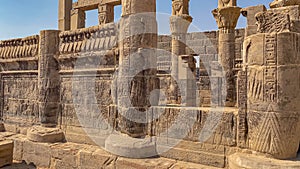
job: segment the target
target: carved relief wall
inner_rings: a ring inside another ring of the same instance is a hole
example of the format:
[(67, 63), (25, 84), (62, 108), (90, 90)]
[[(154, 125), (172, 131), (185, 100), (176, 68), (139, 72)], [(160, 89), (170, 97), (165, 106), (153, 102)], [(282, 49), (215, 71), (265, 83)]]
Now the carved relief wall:
[(24, 126), (33, 124), (38, 123), (39, 119), (39, 109), (38, 98), (39, 94), (38, 81), (38, 59), (39, 39), (39, 35), (24, 38), (0, 41), (0, 63), (1, 69), (0, 73), (1, 81), (1, 89), (0, 87), (1, 95), (1, 110), (2, 119), (6, 122), (19, 123)]

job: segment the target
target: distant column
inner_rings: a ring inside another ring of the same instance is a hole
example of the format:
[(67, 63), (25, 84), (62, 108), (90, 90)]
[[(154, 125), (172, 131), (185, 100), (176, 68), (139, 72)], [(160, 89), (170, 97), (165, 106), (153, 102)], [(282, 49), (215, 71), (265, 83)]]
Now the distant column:
[(226, 96), (225, 103), (221, 103), (220, 107), (221, 106), (227, 106), (232, 107), (236, 105), (236, 88), (233, 67), (234, 69), (235, 51), (235, 29), (240, 13), (241, 8), (235, 6), (236, 4), (236, 0), (224, 1), (226, 0), (219, 0), (219, 7), (212, 11), (213, 15), (217, 22), (219, 30), (219, 61), (222, 66), (225, 73), (226, 87), (226, 91), (227, 95)]
[(105, 25), (103, 24), (114, 22), (114, 6), (110, 4), (99, 4), (98, 9), (98, 13), (99, 25)]
[(71, 26), (71, 16), (72, 4), (72, 0), (59, 0), (59, 4), (58, 15), (59, 19), (58, 24), (59, 30), (64, 31), (70, 30)]
[(172, 15), (170, 18), (170, 24), (172, 36), (172, 63), (171, 74), (173, 78), (170, 79), (173, 79), (171, 83), (173, 87), (172, 86), (172, 91), (170, 91), (171, 95), (169, 99), (169, 104), (180, 104), (179, 91), (179, 84), (176, 84), (176, 78), (178, 81), (179, 67), (179, 60), (181, 56), (182, 55), (186, 55), (186, 34), (188, 30), (189, 26), (192, 21), (192, 17), (189, 14), (189, 0), (172, 0)]
[(73, 9), (71, 12), (71, 30), (75, 30), (78, 29), (83, 28), (85, 27), (85, 23), (86, 17), (85, 11), (84, 11), (80, 9)]

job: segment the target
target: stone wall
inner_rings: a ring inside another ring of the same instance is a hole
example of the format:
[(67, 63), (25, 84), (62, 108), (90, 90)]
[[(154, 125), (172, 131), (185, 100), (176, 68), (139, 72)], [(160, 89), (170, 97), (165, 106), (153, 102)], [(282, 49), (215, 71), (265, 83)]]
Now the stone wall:
[[(27, 128), (33, 125), (53, 125), (63, 130), (67, 141), (85, 144), (99, 144), (103, 146), (106, 139), (113, 129), (119, 129), (119, 123), (122, 119), (116, 108), (116, 99), (114, 82), (118, 66), (119, 55), (118, 50), (117, 27), (114, 23), (103, 26), (98, 26), (70, 31), (42, 31), (40, 36), (33, 36), (37, 39), (31, 46), (24, 43), (26, 47), (14, 47), (16, 43), (1, 42), (0, 52), (5, 53), (0, 61), (2, 66), (1, 75), (2, 104), (1, 117), (5, 125), (5, 129), (12, 132), (26, 134)], [(161, 156), (198, 163), (199, 159), (206, 158), (210, 146), (217, 145), (222, 148), (216, 152), (209, 154), (209, 161), (200, 162), (223, 168), (226, 164), (225, 148), (237, 146), (237, 109), (212, 111), (209, 109), (196, 107), (183, 109), (162, 107), (155, 107), (149, 111), (152, 117), (157, 114), (162, 113), (158, 119), (154, 119), (147, 125), (145, 133), (150, 136), (156, 136), (164, 140), (184, 140), (184, 144), (171, 151), (167, 151)], [(210, 104), (209, 96), (210, 88), (208, 74), (209, 66), (206, 70), (203, 65), (210, 66), (210, 62), (217, 60), (217, 32), (187, 34), (188, 54), (197, 54), (201, 59), (198, 89), (203, 103)], [(164, 50), (158, 53), (158, 64), (161, 87), (166, 89), (169, 84), (168, 78), (171, 68), (170, 56), (171, 46), (171, 38), (167, 36), (159, 36), (158, 47)], [(214, 117), (218, 117), (217, 126), (213, 132), (203, 134), (208, 136), (204, 140), (200, 139), (201, 133), (205, 128), (205, 124), (210, 122)], [(243, 37), (243, 30), (236, 30), (237, 56), (241, 53), (240, 48)], [(189, 125), (189, 130), (171, 131), (170, 126), (176, 125), (177, 120), (184, 120), (177, 127), (181, 128)], [(195, 156), (193, 160), (181, 155), (182, 147), (187, 143), (192, 145), (183, 148), (187, 156)], [(168, 149), (174, 145), (162, 141), (161, 145), (162, 149)], [(17, 44), (21, 45), (22, 39), (17, 39)], [(22, 54), (23, 48), (30, 54)], [(185, 120), (192, 120), (195, 124), (190, 123)], [(32, 45), (39, 42), (36, 46)], [(17, 50), (22, 52), (13, 52)]]
[(109, 107), (113, 102), (112, 92), (111, 90), (113, 77), (118, 63), (117, 52), (115, 52), (117, 45), (117, 33), (115, 24), (108, 24), (104, 26), (98, 26), (71, 31), (60, 32), (60, 54), (57, 58), (59, 62), (59, 70), (61, 84), (60, 91), (60, 106), (61, 104), (59, 124), (66, 134), (66, 139), (69, 141), (94, 144), (86, 134), (91, 130), (94, 132), (103, 132), (105, 133), (108, 128), (107, 124), (101, 122), (109, 118)]
[(39, 119), (38, 94), (39, 94), (38, 85), (38, 59), (39, 39), (39, 35), (24, 38), (1, 41), (0, 44), (0, 60), (1, 70), (0, 74), (1, 80), (1, 86), (0, 90), (2, 95), (1, 98), (1, 119), (6, 122), (13, 123), (17, 123), (24, 126), (33, 124), (38, 123)]

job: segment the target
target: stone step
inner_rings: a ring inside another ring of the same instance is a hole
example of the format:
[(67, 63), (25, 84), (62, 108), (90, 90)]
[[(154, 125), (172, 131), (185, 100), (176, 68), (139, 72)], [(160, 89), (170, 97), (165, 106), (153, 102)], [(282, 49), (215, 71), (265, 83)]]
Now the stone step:
[[(138, 169), (153, 169), (157, 168), (164, 169), (182, 169), (180, 168), (189, 169), (220, 169), (220, 168), (203, 165), (190, 162), (185, 162), (178, 160), (171, 159), (162, 157), (158, 157), (141, 159), (133, 159), (121, 157), (115, 155), (108, 152), (97, 146), (88, 145), (84, 144), (79, 144), (67, 142), (68, 143), (45, 143), (33, 142), (26, 139), (24, 135), (16, 135), (8, 137), (14, 139), (15, 145), (15, 153), (18, 149), (21, 158), (19, 161), (25, 160), (27, 164), (32, 163), (37, 166), (37, 168), (41, 167), (47, 169), (49, 168), (54, 169), (65, 169), (74, 168), (83, 169), (90, 168), (88, 169), (109, 168), (115, 168)], [(178, 147), (183, 148), (182, 145)]]
[(291, 160), (279, 160), (271, 158), (266, 157), (261, 155), (253, 154), (237, 153), (230, 156), (229, 155), (228, 161), (229, 165), (229, 169), (242, 169), (240, 168), (247, 169), (256, 169), (260, 168), (277, 169), (299, 169), (300, 167), (300, 163), (299, 159)]

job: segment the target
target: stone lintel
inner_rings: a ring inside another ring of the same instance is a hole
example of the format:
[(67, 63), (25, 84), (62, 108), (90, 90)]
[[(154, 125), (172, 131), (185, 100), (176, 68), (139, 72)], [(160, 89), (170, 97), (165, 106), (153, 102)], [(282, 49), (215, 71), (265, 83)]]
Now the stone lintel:
[(73, 9), (80, 9), (85, 11), (90, 10), (97, 9), (99, 5), (101, 5), (108, 4), (113, 6), (120, 5), (121, 5), (121, 0), (101, 0), (103, 1), (99, 0), (78, 0), (77, 2), (73, 3)]

